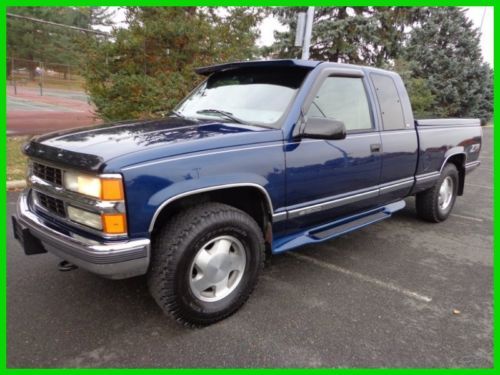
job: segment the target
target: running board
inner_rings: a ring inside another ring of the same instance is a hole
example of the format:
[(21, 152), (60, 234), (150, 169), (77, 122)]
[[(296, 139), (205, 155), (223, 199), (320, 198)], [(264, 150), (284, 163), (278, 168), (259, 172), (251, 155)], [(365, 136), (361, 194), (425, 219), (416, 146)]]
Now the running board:
[(393, 213), (404, 208), (405, 204), (405, 200), (401, 200), (382, 207), (345, 218), (337, 220), (332, 222), (303, 232), (290, 235), (278, 240), (273, 243), (273, 253), (279, 253), (291, 250), (304, 245), (318, 243), (335, 238), (341, 235), (380, 221), (391, 217)]

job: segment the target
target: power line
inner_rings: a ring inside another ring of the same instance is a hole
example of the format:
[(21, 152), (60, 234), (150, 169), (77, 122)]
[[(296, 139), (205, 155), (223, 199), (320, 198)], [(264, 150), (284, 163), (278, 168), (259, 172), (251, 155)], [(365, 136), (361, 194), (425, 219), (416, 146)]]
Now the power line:
[(488, 7), (484, 7), (484, 10), (482, 16), (480, 27), (480, 31), (482, 32), (482, 30), (484, 22), (486, 12), (487, 8)]
[(77, 31), (81, 31), (106, 36), (110, 36), (110, 34), (105, 32), (91, 29), (84, 28), (57, 23), (31, 17), (19, 15), (11, 13), (7, 13), (7, 16), (10, 17), (27, 20), (29, 21), (61, 27), (68, 28)]

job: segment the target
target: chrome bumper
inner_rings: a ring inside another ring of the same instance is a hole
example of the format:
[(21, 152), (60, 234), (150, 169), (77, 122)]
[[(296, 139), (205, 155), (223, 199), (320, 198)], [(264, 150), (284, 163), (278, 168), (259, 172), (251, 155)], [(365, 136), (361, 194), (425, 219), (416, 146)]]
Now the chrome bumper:
[[(150, 254), (150, 240), (146, 238), (126, 241), (96, 241), (65, 231), (60, 231), (30, 210), (27, 192), (23, 192), (19, 197), (15, 221), (21, 230), (28, 230), (30, 235), (39, 240), (45, 250), (84, 269), (108, 278), (121, 279), (146, 274), (149, 264)], [(19, 234), (15, 232), (15, 237), (19, 239)]]

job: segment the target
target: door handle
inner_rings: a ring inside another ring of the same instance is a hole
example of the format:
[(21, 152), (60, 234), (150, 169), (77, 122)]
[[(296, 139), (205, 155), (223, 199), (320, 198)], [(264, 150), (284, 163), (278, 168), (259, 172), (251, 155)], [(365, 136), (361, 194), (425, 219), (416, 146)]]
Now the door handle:
[(371, 152), (374, 153), (380, 153), (382, 149), (381, 144), (371, 144), (370, 147)]

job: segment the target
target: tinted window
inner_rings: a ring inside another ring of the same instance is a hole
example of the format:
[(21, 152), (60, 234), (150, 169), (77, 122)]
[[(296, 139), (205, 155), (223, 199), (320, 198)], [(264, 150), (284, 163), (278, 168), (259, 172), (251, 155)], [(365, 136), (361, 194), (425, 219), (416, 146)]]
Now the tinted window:
[(371, 78), (375, 88), (381, 111), (384, 130), (405, 129), (405, 123), (400, 99), (394, 81), (391, 77), (379, 74), (370, 74)]
[(362, 80), (361, 78), (343, 77), (328, 77), (322, 85), (315, 97), (308, 112), (308, 117), (325, 117), (341, 121), (345, 124), (347, 131), (351, 131), (368, 130), (372, 128), (372, 125), (368, 101)]

